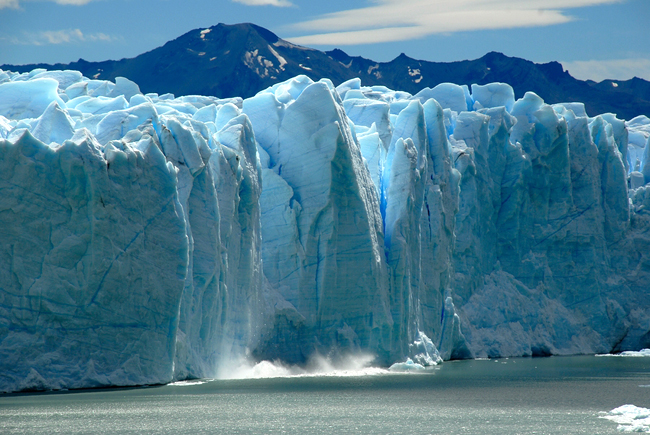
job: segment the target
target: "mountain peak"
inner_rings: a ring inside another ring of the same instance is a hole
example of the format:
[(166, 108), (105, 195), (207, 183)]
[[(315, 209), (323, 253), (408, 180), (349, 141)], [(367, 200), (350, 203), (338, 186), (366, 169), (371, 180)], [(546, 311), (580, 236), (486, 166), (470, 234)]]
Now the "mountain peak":
[(482, 57), (485, 59), (501, 59), (510, 58), (504, 54), (500, 52), (494, 51), (492, 51), (487, 53)]
[(601, 86), (595, 83), (575, 79), (557, 62), (542, 64), (492, 51), (477, 59), (458, 62), (434, 62), (413, 59), (402, 52), (390, 62), (378, 62), (358, 56), (351, 56), (339, 48), (327, 52), (301, 47), (285, 41), (269, 30), (252, 23), (228, 24), (220, 23), (208, 28), (195, 29), (151, 51), (133, 58), (116, 61), (88, 62), (81, 59), (68, 65), (4, 65), (0, 68), (20, 72), (30, 71), (36, 68), (59, 69), (79, 69), (85, 76), (112, 81), (116, 76), (126, 77), (138, 83), (144, 92), (170, 93), (177, 95), (200, 94), (222, 97), (249, 97), (268, 87), (303, 73), (315, 81), (326, 77), (336, 84), (358, 77), (364, 85), (381, 85), (415, 94), (426, 87), (432, 88), (440, 83), (449, 82), (462, 85), (481, 84), (497, 81), (509, 83), (513, 87), (516, 97), (522, 97), (526, 91), (534, 90), (548, 103), (579, 100), (585, 102), (589, 114), (615, 112), (621, 117), (630, 119), (640, 114), (650, 115), (650, 82), (637, 78), (627, 81), (617, 81), (617, 87), (608, 82)]
[(564, 70), (563, 65), (556, 61), (553, 61), (539, 65), (540, 69), (546, 72), (549, 77), (558, 78), (564, 74)]
[(271, 44), (276, 43), (280, 38), (275, 34), (269, 30), (252, 23), (243, 23), (231, 24), (219, 23), (207, 29), (196, 29), (187, 33), (194, 33), (198, 31), (203, 32), (210, 30), (210, 31), (220, 35), (241, 35), (241, 36), (252, 33), (256, 34), (266, 41)]
[(336, 48), (334, 49), (325, 53), (330, 56), (333, 59), (342, 62), (346, 63), (350, 60), (350, 56), (345, 52), (340, 49)]

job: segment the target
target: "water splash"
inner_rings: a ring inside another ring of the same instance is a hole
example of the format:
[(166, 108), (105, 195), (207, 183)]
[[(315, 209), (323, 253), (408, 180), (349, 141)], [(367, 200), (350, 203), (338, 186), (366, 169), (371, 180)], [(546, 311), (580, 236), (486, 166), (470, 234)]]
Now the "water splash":
[(185, 381), (181, 381), (173, 382), (166, 385), (168, 386), (194, 386), (204, 384), (210, 382), (209, 380), (183, 380)]
[(279, 361), (269, 361), (253, 362), (244, 358), (237, 359), (228, 364), (225, 364), (218, 370), (217, 379), (245, 379), (291, 377), (326, 376), (361, 376), (378, 375), (390, 373), (388, 369), (370, 366), (376, 357), (369, 354), (356, 354), (334, 359), (320, 355), (313, 356), (304, 366), (294, 365), (287, 365)]

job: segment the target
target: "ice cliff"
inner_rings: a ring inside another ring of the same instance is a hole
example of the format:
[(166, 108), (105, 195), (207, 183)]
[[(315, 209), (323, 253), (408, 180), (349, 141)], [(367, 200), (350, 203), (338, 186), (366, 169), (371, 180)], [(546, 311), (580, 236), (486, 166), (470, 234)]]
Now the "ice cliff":
[(588, 119), (581, 103), (547, 105), (531, 91), (517, 101), (510, 85), (497, 83), (469, 88), (446, 83), (413, 95), (351, 80), (335, 87), (326, 79), (314, 83), (304, 75), (276, 85), (248, 99), (142, 94), (136, 84), (120, 77), (115, 83), (88, 79), (76, 71), (34, 71), (24, 74), (0, 72), (0, 391), (166, 383), (178, 379), (216, 376), (230, 361), (243, 357), (302, 363), (315, 354), (337, 357), (356, 352), (372, 353), (384, 365), (411, 359), (422, 365), (452, 358), (590, 353), (636, 349), (650, 346), (650, 119), (642, 116), (626, 122), (609, 113)]

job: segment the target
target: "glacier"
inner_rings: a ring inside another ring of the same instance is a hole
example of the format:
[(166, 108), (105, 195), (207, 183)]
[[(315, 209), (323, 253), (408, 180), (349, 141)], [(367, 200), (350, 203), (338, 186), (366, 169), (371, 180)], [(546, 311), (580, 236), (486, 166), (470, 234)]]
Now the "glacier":
[(0, 70), (0, 392), (157, 384), (223, 375), (235, 360), (275, 360), (301, 365), (313, 358), (343, 359), (355, 354), (371, 355), (380, 366), (422, 367), (461, 358), (609, 353), (650, 347), (650, 119), (642, 115), (626, 122), (609, 113), (589, 118), (580, 102), (549, 105), (531, 91), (517, 100), (510, 85), (500, 83), (466, 86), (444, 83), (414, 95), (380, 86), (363, 86), (358, 78), (340, 84), (299, 76), (273, 86), (248, 99), (142, 94), (136, 84), (120, 76), (113, 82), (88, 79), (76, 71), (35, 71), (21, 74)]

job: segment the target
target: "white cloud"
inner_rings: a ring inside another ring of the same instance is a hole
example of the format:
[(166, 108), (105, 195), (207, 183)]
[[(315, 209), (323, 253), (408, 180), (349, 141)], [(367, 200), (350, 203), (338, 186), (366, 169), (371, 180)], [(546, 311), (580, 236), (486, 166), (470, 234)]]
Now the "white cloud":
[[(86, 4), (94, 0), (47, 0), (62, 5), (71, 5), (80, 6)], [(19, 9), (19, 0), (0, 0), (0, 10), (6, 8)], [(22, 0), (25, 1), (30, 1), (28, 0)]]
[(642, 78), (646, 80), (650, 80), (650, 59), (642, 58), (631, 58), (627, 59), (599, 60), (577, 61), (561, 62), (564, 68), (574, 77), (583, 80), (589, 79), (598, 82), (606, 79), (621, 80), (627, 80), (636, 77)]
[(407, 40), (435, 34), (465, 31), (522, 27), (544, 26), (565, 23), (574, 19), (570, 16), (565, 14), (564, 10), (600, 4), (621, 2), (626, 0), (430, 0), (374, 0), (371, 6), (326, 14), (311, 20), (295, 24), (290, 28), (294, 30), (310, 32), (306, 35), (288, 39), (294, 43), (306, 45), (348, 45)]
[(85, 39), (83, 33), (78, 29), (72, 29), (70, 30), (46, 31), (38, 32), (33, 39), (36, 45), (40, 45), (41, 41), (51, 44), (55, 44), (68, 43), (75, 41), (82, 41)]
[(14, 44), (29, 45), (38, 45), (36, 46), (89, 42), (98, 42), (96, 41), (110, 42), (119, 39), (103, 33), (97, 33), (85, 34), (79, 29), (64, 29), (66, 30), (48, 31), (43, 31), (32, 33), (25, 33), (22, 38), (12, 37), (9, 41)]
[(17, 9), (19, 5), (18, 0), (0, 0), (0, 9), (6, 8)]
[(282, 7), (286, 7), (295, 6), (290, 1), (286, 0), (231, 0), (234, 2), (243, 4), (251, 6), (269, 6)]

